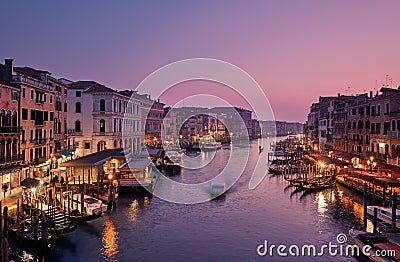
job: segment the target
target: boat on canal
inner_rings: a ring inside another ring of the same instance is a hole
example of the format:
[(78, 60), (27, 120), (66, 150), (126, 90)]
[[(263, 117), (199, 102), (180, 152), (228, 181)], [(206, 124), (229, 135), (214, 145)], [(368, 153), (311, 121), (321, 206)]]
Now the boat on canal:
[(25, 217), (21, 217), (13, 218), (8, 215), (8, 232), (10, 236), (14, 238), (23, 245), (36, 248), (48, 248), (60, 237), (53, 234), (48, 230), (49, 226), (49, 222), (42, 217), (40, 220), (36, 217), (33, 224), (31, 220), (25, 220)]
[(167, 151), (165, 152), (164, 163), (164, 168), (166, 171), (170, 171), (174, 173), (179, 173), (181, 169), (182, 165), (182, 156), (179, 152), (171, 150), (172, 151)]
[[(100, 200), (89, 195), (73, 194), (72, 197), (72, 206), (76, 208), (69, 213), (69, 217), (75, 219), (79, 222), (87, 222), (98, 218), (102, 216), (107, 210), (107, 206)], [(83, 198), (83, 208), (82, 205), (82, 196)]]
[[(387, 237), (381, 234), (377, 233), (369, 233), (353, 229), (349, 229), (349, 234), (353, 239), (355, 243), (360, 249), (360, 254), (362, 254), (362, 250), (368, 250), (369, 256), (367, 256), (371, 261), (380, 262), (400, 261), (400, 246), (395, 243), (391, 243)], [(383, 254), (383, 250), (386, 256), (380, 256), (378, 255)], [(370, 248), (366, 249), (367, 244)]]

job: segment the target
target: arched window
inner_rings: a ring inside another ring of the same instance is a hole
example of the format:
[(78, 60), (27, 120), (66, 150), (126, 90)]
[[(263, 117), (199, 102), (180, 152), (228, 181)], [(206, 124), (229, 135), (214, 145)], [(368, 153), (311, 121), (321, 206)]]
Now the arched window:
[(103, 133), (105, 132), (105, 120), (103, 119), (101, 119), (99, 123), (100, 123), (100, 132)]
[(352, 128), (351, 127), (351, 121), (348, 121), (348, 129)]
[(12, 117), (11, 122), (11, 126), (16, 127), (17, 125), (17, 112), (14, 111)]
[(354, 119), (352, 127), (354, 129), (356, 129), (356, 121)]
[(105, 101), (106, 100), (102, 99), (100, 101), (100, 111), (105, 111)]
[(80, 102), (76, 102), (75, 109), (75, 113), (81, 113), (81, 103)]
[(81, 132), (81, 123), (78, 119), (76, 122), (75, 120), (75, 132)]

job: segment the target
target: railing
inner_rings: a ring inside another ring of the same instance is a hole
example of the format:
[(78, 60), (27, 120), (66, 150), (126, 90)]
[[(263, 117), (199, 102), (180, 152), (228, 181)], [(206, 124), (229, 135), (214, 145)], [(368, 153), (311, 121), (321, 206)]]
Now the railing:
[(17, 162), (22, 160), (22, 156), (18, 154), (18, 155), (11, 156), (3, 158), (0, 158), (0, 164), (10, 163)]
[(122, 136), (122, 133), (120, 132), (95, 132), (94, 131), (93, 136)]
[(54, 140), (61, 140), (62, 138), (62, 134), (54, 134)]
[(20, 131), (20, 127), (18, 126), (2, 126), (4, 127), (0, 127), (0, 133), (2, 134), (6, 134), (19, 133)]
[(389, 138), (400, 138), (400, 131), (388, 131), (388, 134)]
[(46, 90), (54, 91), (54, 88), (50, 86), (38, 81), (28, 77), (20, 75), (13, 75), (12, 78), (13, 82), (23, 83), (39, 88)]
[(46, 143), (47, 139), (45, 138), (39, 138), (41, 139), (36, 139), (36, 144), (39, 145), (44, 145)]
[(30, 141), (30, 143), (37, 145), (44, 145), (46, 143), (47, 139), (45, 138), (41, 138), (37, 139), (32, 139), (28, 140)]
[(44, 121), (35, 121), (35, 126), (44, 126), (45, 125)]
[(36, 100), (35, 102), (36, 104), (40, 104), (43, 105), (44, 103), (44, 101), (42, 100)]

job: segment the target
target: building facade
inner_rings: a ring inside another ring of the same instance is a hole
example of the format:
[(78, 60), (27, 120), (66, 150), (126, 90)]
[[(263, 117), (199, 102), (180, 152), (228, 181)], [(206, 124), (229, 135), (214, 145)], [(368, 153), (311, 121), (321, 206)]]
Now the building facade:
[[(143, 139), (140, 132), (141, 120), (141, 111), (139, 101), (135, 102), (126, 92), (119, 92), (93, 81), (78, 81), (68, 85), (68, 117), (67, 124), (70, 128), (69, 133), (75, 144), (77, 156), (82, 156), (107, 149), (129, 147), (134, 153), (139, 149)], [(134, 128), (124, 142), (122, 137), (123, 128), (127, 123)]]

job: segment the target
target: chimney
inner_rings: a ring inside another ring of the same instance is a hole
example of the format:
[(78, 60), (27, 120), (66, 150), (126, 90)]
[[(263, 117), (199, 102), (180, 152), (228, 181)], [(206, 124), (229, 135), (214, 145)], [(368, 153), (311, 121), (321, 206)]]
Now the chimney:
[(342, 96), (340, 95), (342, 94), (338, 93), (338, 97)]
[(370, 98), (374, 97), (373, 96), (373, 91), (370, 91)]
[(3, 67), (2, 65), (1, 76), (0, 78), (4, 81), (9, 82), (12, 80), (13, 70), (13, 59), (5, 59), (5, 63)]
[(47, 72), (41, 72), (40, 75), (40, 77), (44, 84), (45, 83), (47, 86), (47, 81), (48, 77), (47, 79), (48, 75)]

